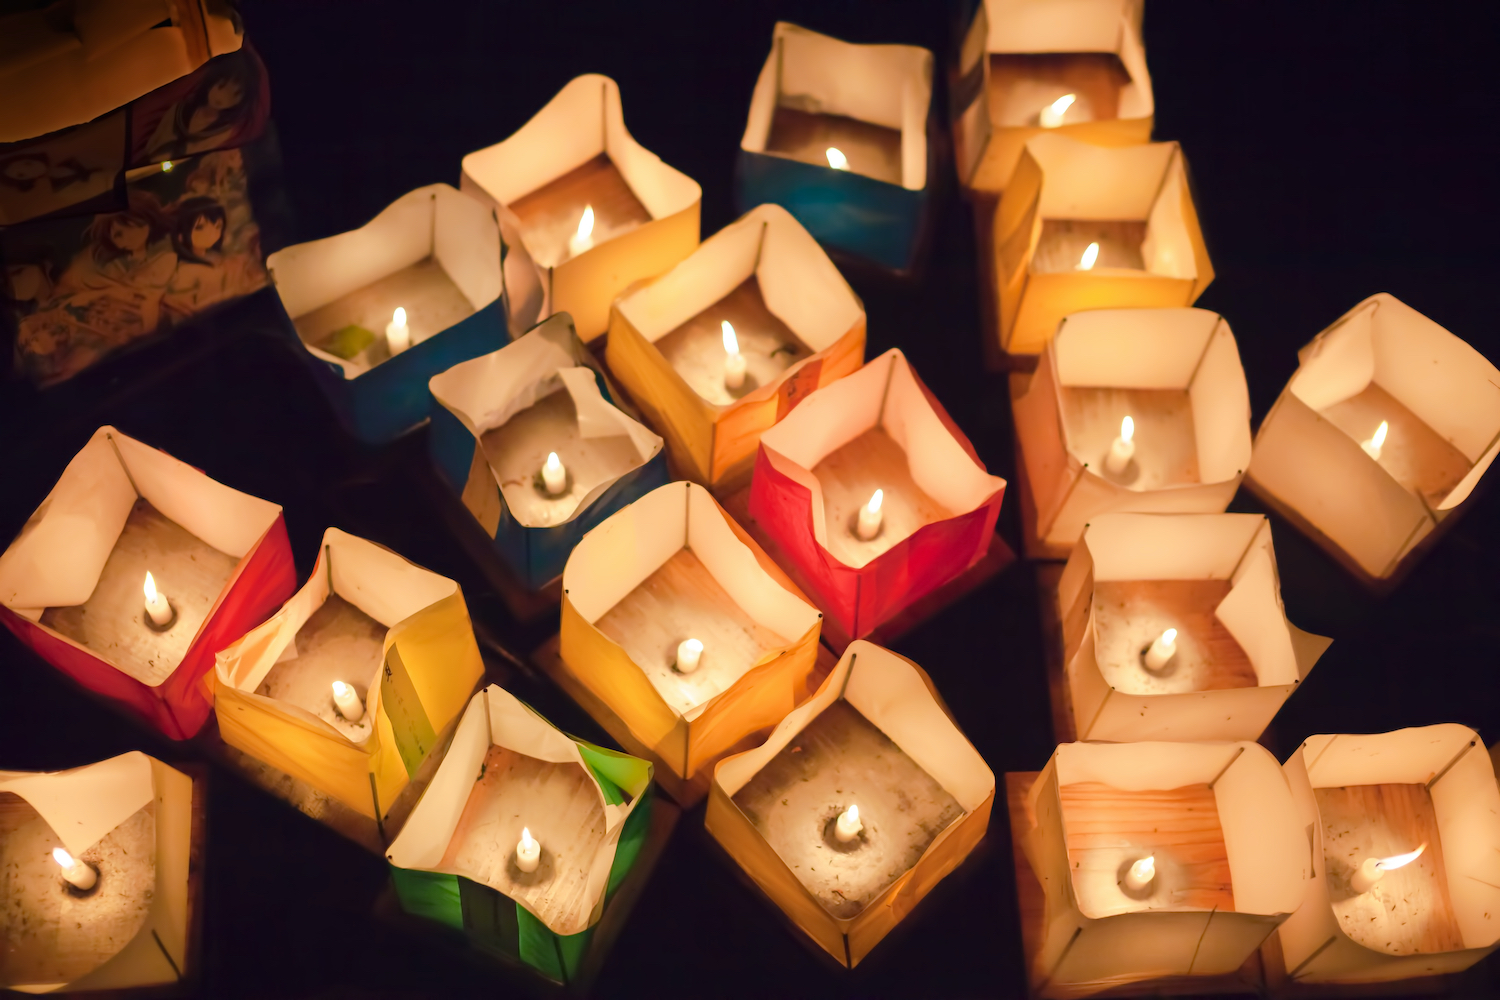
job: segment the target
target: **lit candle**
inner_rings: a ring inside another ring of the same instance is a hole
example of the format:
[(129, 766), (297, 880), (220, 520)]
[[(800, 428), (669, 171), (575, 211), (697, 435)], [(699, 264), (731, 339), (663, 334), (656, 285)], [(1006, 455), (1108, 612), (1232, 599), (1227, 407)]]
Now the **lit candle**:
[(1383, 877), (1385, 872), (1405, 866), (1418, 858), (1425, 850), (1427, 845), (1424, 841), (1415, 851), (1399, 855), (1383, 858), (1366, 858), (1351, 877), (1351, 888), (1357, 894), (1362, 894), (1371, 890)]
[(595, 221), (594, 212), (591, 205), (586, 205), (575, 233), (569, 240), (569, 249), (570, 255), (575, 256), (585, 252), (593, 246), (592, 235)]
[(1099, 253), (1099, 244), (1096, 242), (1091, 242), (1086, 248), (1081, 256), (1077, 269), (1083, 271), (1092, 270), (1096, 263)]
[(846, 843), (858, 837), (863, 829), (857, 805), (851, 804), (836, 820), (834, 833), (837, 840), (841, 843)]
[(877, 489), (867, 504), (859, 510), (856, 528), (856, 534), (859, 539), (867, 541), (874, 539), (880, 532), (883, 521), (882, 505), (883, 501), (883, 489)]
[(1133, 458), (1135, 449), (1133, 438), (1134, 427), (1133, 418), (1128, 415), (1122, 419), (1120, 434), (1112, 443), (1105, 460), (1105, 467), (1108, 472), (1118, 475), (1126, 470)]
[(156, 588), (152, 574), (148, 571), (145, 576), (144, 587), (145, 609), (154, 624), (159, 627), (164, 627), (170, 623), (173, 617), (173, 613), (169, 603), (164, 595), (160, 594)]
[(726, 388), (733, 390), (739, 389), (743, 384), (746, 372), (746, 361), (739, 349), (736, 333), (729, 321), (725, 320), (721, 322), (724, 349), (726, 353), (724, 380)]
[(699, 667), (702, 653), (704, 648), (703, 643), (695, 638), (689, 638), (679, 643), (677, 651), (676, 668), (681, 673), (691, 673)]
[(365, 707), (352, 686), (342, 681), (333, 681), (332, 686), (333, 699), (338, 712), (343, 718), (352, 723), (359, 722), (365, 713)]
[(826, 151), (826, 156), (830, 167), (837, 170), (843, 170), (847, 171), (849, 168), (847, 158), (841, 150), (835, 147), (828, 147)]
[(1063, 124), (1065, 114), (1073, 105), (1077, 99), (1076, 94), (1071, 93), (1062, 96), (1041, 111), (1039, 115), (1039, 124), (1044, 128), (1055, 128)]
[(550, 495), (555, 496), (562, 494), (566, 488), (566, 470), (556, 452), (550, 452), (542, 468), (542, 475), (545, 492)]
[(393, 356), (402, 352), (410, 346), (410, 334), (405, 308), (397, 307), (394, 311), (392, 321), (386, 326), (385, 333), (390, 354)]
[(97, 872), (90, 866), (79, 860), (75, 859), (61, 846), (53, 850), (52, 855), (54, 859), (61, 868), (64, 879), (71, 885), (80, 890), (87, 891), (95, 886), (97, 879)]
[(1389, 427), (1387, 421), (1382, 421), (1369, 441), (1361, 442), (1361, 447), (1369, 457), (1376, 461), (1380, 459), (1383, 445), (1387, 437)]
[(1144, 663), (1147, 670), (1158, 671), (1164, 668), (1172, 659), (1177, 651), (1175, 642), (1178, 632), (1176, 628), (1169, 628), (1162, 633), (1152, 644), (1144, 655)]
[(162, 162), (161, 166), (162, 172), (171, 172), (174, 167), (174, 163), (169, 160)]
[(540, 861), (540, 844), (529, 832), (528, 828), (523, 827), (522, 835), (515, 851), (515, 861), (519, 870), (525, 873), (532, 873), (536, 871)]
[(1154, 856), (1148, 856), (1135, 862), (1128, 870), (1123, 881), (1123, 887), (1132, 892), (1140, 892), (1151, 884), (1155, 876)]

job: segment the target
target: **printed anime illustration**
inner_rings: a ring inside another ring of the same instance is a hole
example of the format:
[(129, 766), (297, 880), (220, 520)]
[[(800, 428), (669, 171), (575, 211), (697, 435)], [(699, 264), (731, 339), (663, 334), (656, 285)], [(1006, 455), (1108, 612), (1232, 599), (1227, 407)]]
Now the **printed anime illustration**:
[(214, 58), (197, 71), (138, 99), (131, 105), (132, 147), (131, 165), (142, 165), (182, 159), (199, 153), (239, 146), (257, 137), (263, 131), (269, 112), (269, 89), (264, 67), (248, 43), (239, 51)]
[(11, 231), (0, 244), (6, 279), (4, 293), (18, 321), (16, 356), (20, 371), (43, 386), (63, 381), (114, 351), (161, 328), (180, 323), (214, 305), (252, 292), (266, 284), (257, 228), (247, 196), (245, 170), (240, 150), (225, 150), (183, 162), (129, 185), (124, 210), (29, 227), (24, 233)]
[(114, 194), (116, 181), (124, 165), (126, 114), (122, 111), (93, 122), (27, 142), (0, 145), (0, 225), (10, 225), (71, 209), (76, 212), (99, 211)]

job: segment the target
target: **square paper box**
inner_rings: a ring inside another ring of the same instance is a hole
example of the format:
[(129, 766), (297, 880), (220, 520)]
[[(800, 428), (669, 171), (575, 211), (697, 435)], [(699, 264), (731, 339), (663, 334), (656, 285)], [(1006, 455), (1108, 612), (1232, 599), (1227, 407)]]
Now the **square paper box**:
[[(217, 654), (215, 712), (224, 742), (322, 791), (371, 819), (384, 821), (467, 702), (485, 672), (462, 593), (455, 582), (416, 566), (381, 546), (330, 527), (325, 533), (316, 564), (307, 583), (269, 620)], [(334, 682), (351, 687), (360, 707), (346, 712), (335, 703)]]
[(496, 205), (511, 253), (506, 269), (516, 333), (552, 313), (569, 312), (586, 343), (606, 332), (611, 301), (634, 282), (663, 273), (685, 258), (699, 244), (700, 186), (639, 145), (625, 128), (619, 86), (609, 77), (593, 74), (573, 78), (541, 111), (509, 139), (463, 157), (461, 189)]
[(1198, 220), (1182, 152), (1176, 142), (1109, 148), (1090, 145), (1059, 134), (1043, 134), (1028, 141), (996, 211), (990, 244), (998, 303), (1000, 349), (1011, 356), (1039, 355), (1066, 316), (1083, 310), (1191, 306), (1214, 277)]
[[(210, 713), (210, 697), (201, 681), (213, 666), (215, 653), (260, 623), (295, 591), (295, 569), (280, 507), (224, 486), (192, 467), (107, 426), (94, 433), (0, 559), (0, 620), (28, 647), (83, 686), (130, 709), (171, 740), (195, 735)], [(142, 584), (151, 573), (166, 625), (158, 628), (147, 610)]]
[[(428, 416), (427, 380), (457, 363), (497, 349), (508, 342), (501, 264), (502, 250), (500, 231), (491, 208), (445, 185), (435, 184), (407, 193), (359, 229), (277, 251), (266, 261), (297, 344), (346, 429), (363, 443), (382, 444), (413, 428)], [(392, 356), (387, 333), (397, 309), (404, 309), (409, 347)]]
[[(1444, 724), (1373, 735), (1318, 735), (1309, 738), (1289, 759), (1283, 769), (1309, 831), (1314, 868), (1300, 908), (1279, 930), (1285, 973), (1293, 982), (1365, 984), (1462, 971), (1486, 957), (1500, 939), (1500, 798), (1493, 767), (1476, 733), (1464, 725)], [(1386, 871), (1366, 892), (1356, 892), (1350, 880), (1369, 858), (1395, 858), (1425, 843), (1423, 854), (1406, 864)]]
[[(1463, 341), (1384, 292), (1363, 301), (1299, 352), (1299, 367), (1259, 427), (1246, 485), (1288, 517), (1366, 584), (1379, 589), (1394, 585), (1457, 513), (1500, 449), (1500, 371)], [(1378, 448), (1372, 442), (1381, 427), (1387, 432)]]
[[(564, 573), (559, 653), (563, 668), (596, 704), (584, 706), (627, 747), (640, 747), (674, 779), (688, 780), (747, 737), (773, 727), (805, 696), (817, 657), (820, 615), (702, 487), (679, 481), (660, 488), (617, 513), (578, 543)], [(697, 666), (688, 673), (679, 668), (678, 646), (691, 638), (702, 643)]]
[[(143, 995), (197, 974), (194, 910), (201, 910), (196, 881), (202, 830), (195, 827), (194, 781), (184, 774), (138, 751), (54, 774), (0, 771), (0, 864), (6, 872), (6, 905), (0, 911), (0, 988), (25, 993), (140, 990)], [(79, 889), (64, 878), (63, 860), (84, 867), (67, 869), (84, 885), (93, 876), (89, 889)]]
[(933, 68), (929, 50), (903, 45), (855, 45), (780, 21), (773, 31), (773, 45), (755, 85), (736, 170), (736, 199), (741, 212), (762, 202), (782, 205), (823, 245), (903, 273), (913, 267), (930, 213), (929, 176), (936, 160), (929, 129)]
[[(1148, 979), (1225, 976), (1238, 970), (1301, 902), (1309, 864), (1308, 843), (1302, 820), (1275, 758), (1257, 743), (1140, 743), (1126, 744), (1060, 744), (1031, 790), (1034, 824), (1023, 843), (1025, 856), (1045, 895), (1045, 920), (1040, 944), (1027, 958), (1031, 987), (1045, 996), (1077, 996)], [(1155, 875), (1139, 890), (1128, 889), (1127, 876), (1138, 862), (1152, 857)]]
[[(842, 965), (855, 967), (943, 878), (960, 865), (986, 834), (995, 792), (994, 775), (952, 720), (928, 676), (915, 664), (870, 642), (852, 642), (813, 699), (789, 714), (761, 747), (728, 757), (716, 766), (705, 818), (708, 831), (793, 924)], [(855, 805), (861, 827), (848, 842), (840, 842), (835, 823)]]
[[(577, 540), (617, 510), (668, 481), (662, 439), (617, 408), (603, 371), (574, 333), (570, 317), (560, 313), (498, 351), (462, 363), (430, 380), (433, 420), (429, 439), (432, 458), (443, 479), (478, 522), (511, 572), (535, 592), (558, 578)], [(551, 452), (557, 453), (566, 473), (566, 491), (558, 497), (548, 493), (539, 475)]]
[[(1249, 395), (1234, 336), (1225, 320), (1213, 312), (1195, 309), (1092, 310), (1067, 317), (1024, 389), (1012, 382), (1012, 407), (1025, 475), (1023, 505), (1025, 543), (1032, 557), (1065, 558), (1090, 519), (1107, 512), (1218, 513), (1228, 506), (1250, 461)], [(1133, 455), (1116, 472), (1108, 460), (1130, 417)]]
[[(1058, 585), (1069, 697), (1077, 739), (1084, 741), (1203, 740), (1256, 740), (1330, 643), (1290, 625), (1283, 610), (1269, 521), (1251, 513), (1163, 515), (1115, 513), (1094, 518), (1075, 547)], [(1146, 653), (1167, 629), (1176, 629), (1175, 652), (1160, 670), (1147, 667)]]
[(1096, 145), (1115, 147), (1149, 143), (1154, 120), (1154, 97), (1141, 37), (1142, 0), (989, 0), (981, 4), (962, 44), (953, 101), (955, 161), (961, 184), (972, 191), (996, 194), (1004, 190), (1028, 140), (1047, 131)]
[[(749, 479), (759, 434), (785, 416), (812, 391), (858, 369), (863, 362), (866, 317), (860, 301), (819, 246), (797, 220), (778, 205), (760, 205), (703, 243), (691, 256), (661, 278), (616, 300), (606, 354), (610, 369), (667, 438), (669, 452), (679, 473), (711, 488), (732, 487)], [(725, 382), (725, 322), (730, 323), (746, 369), (742, 385), (731, 390)]]
[[(1006, 483), (987, 472), (969, 443), (898, 350), (890, 350), (851, 375), (815, 393), (790, 416), (762, 436), (750, 496), (750, 514), (775, 543), (791, 574), (829, 618), (825, 625), (831, 640), (843, 644), (867, 634), (914, 602), (965, 571), (988, 552)], [(871, 540), (862, 540), (855, 531), (860, 511), (880, 490), (881, 527)]]
[[(631, 871), (649, 827), (651, 766), (647, 762), (568, 737), (501, 688), (492, 685), (472, 697), (445, 760), (387, 856), (400, 905), (405, 911), (463, 931), (475, 948), (526, 965), (553, 981), (567, 983), (578, 978), (594, 931), (608, 898)], [(536, 871), (527, 874), (518, 867), (515, 854), (524, 829), (540, 845)]]

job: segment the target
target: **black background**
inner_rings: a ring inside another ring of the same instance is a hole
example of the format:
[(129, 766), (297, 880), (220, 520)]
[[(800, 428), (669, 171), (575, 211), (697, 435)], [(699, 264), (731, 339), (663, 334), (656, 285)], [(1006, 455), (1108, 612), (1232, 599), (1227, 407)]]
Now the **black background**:
[[(1157, 102), (1156, 137), (1184, 143), (1217, 278), (1198, 304), (1226, 315), (1238, 339), (1257, 423), (1296, 366), (1296, 349), (1364, 296), (1387, 290), (1497, 359), (1495, 275), (1500, 264), (1500, 209), (1496, 196), (1496, 32), (1478, 4), (1149, 1), (1144, 34)], [(731, 176), (752, 86), (778, 18), (858, 42), (904, 42), (949, 52), (949, 10), (940, 0), (787, 2), (395, 3), (250, 0), (245, 20), (270, 72), (292, 222), (280, 239), (313, 239), (359, 226), (406, 190), (437, 181), (457, 183), (460, 156), (506, 138), (577, 73), (604, 72), (620, 82), (628, 127), (643, 145), (702, 183), (705, 236), (733, 219)], [(41, 395), (10, 386), (0, 408), (0, 538), (14, 534), (95, 426), (109, 422), (247, 492), (283, 503), (301, 573), (309, 571), (321, 533), (330, 523), (381, 542), (462, 583), (478, 625), (521, 654), (542, 635), (515, 627), (412, 483), (426, 459), (422, 435), (382, 451), (360, 449), (334, 429), (330, 413), (287, 349), (264, 335), (276, 306), (263, 294), (168, 342)], [(998, 805), (987, 844), (851, 975), (824, 964), (705, 847), (700, 809), (687, 813), (599, 980), (598, 996), (1020, 996), (1023, 977), (1005, 813)], [(461, 961), (372, 917), (386, 875), (383, 862), (218, 769), (210, 803), (203, 992), (204, 997), (481, 997), (525, 990), (508, 972)], [(1273, 725), (1282, 756), (1310, 733), (1377, 731), (1453, 720), (1478, 727), (1487, 744), (1500, 737), (1497, 491), (1480, 489), (1459, 524), (1390, 598), (1374, 601), (1282, 521), (1273, 524), (1290, 619), (1337, 640)], [(1051, 748), (1033, 569), (1022, 562), (896, 644), (930, 672), (970, 738), (996, 772), (1040, 769)], [(969, 210), (947, 185), (926, 273), (910, 284), (855, 277), (869, 314), (869, 356), (900, 345), (994, 472), (1014, 474), (1005, 379), (982, 372)], [(53, 770), (140, 748), (169, 760), (192, 757), (81, 695), (5, 633), (0, 633), (0, 768)], [(602, 738), (585, 716), (542, 681), (515, 675), (512, 688), (570, 731)], [(1500, 975), (1488, 960), (1455, 984), (1460, 996), (1500, 995)], [(1016, 498), (1006, 497), (1000, 529), (1017, 544)], [(1231, 509), (1258, 509), (1243, 492)]]

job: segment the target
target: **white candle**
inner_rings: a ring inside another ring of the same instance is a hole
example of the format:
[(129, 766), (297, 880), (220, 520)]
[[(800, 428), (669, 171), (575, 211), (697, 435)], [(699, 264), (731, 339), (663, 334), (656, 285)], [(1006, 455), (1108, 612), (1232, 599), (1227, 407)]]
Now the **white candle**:
[(1169, 628), (1162, 633), (1152, 644), (1147, 651), (1144, 658), (1145, 665), (1148, 670), (1157, 671), (1165, 667), (1172, 659), (1177, 651), (1175, 642), (1178, 632), (1176, 628)]
[(540, 861), (540, 844), (529, 832), (528, 828), (523, 827), (522, 835), (515, 850), (515, 861), (519, 870), (525, 873), (532, 873), (536, 871)]
[(1081, 256), (1077, 269), (1083, 271), (1087, 271), (1093, 269), (1097, 261), (1100, 248), (1098, 242), (1091, 242), (1085, 249)]
[(1130, 891), (1139, 892), (1151, 884), (1155, 876), (1154, 856), (1148, 856), (1137, 861), (1129, 868), (1123, 881), (1123, 886)]
[(847, 158), (841, 150), (835, 147), (828, 147), (825, 154), (830, 167), (834, 169), (847, 171), (849, 168)]
[(336, 709), (343, 718), (352, 723), (359, 722), (365, 713), (365, 707), (363, 703), (358, 697), (354, 688), (342, 681), (333, 681), (332, 686), (332, 692)]
[(556, 496), (562, 494), (566, 488), (566, 470), (556, 452), (550, 452), (541, 470), (545, 492), (550, 495)]
[(77, 889), (86, 891), (94, 887), (97, 880), (97, 872), (90, 866), (81, 861), (74, 859), (62, 846), (53, 850), (52, 854), (54, 859), (61, 868), (64, 879)]
[(859, 510), (856, 528), (857, 538), (867, 541), (874, 539), (880, 532), (883, 521), (882, 505), (883, 501), (883, 489), (876, 489), (869, 502)]
[(148, 571), (145, 576), (144, 587), (145, 609), (154, 624), (159, 627), (164, 627), (172, 620), (173, 613), (166, 597), (158, 592), (152, 574)]
[(397, 307), (394, 311), (392, 320), (385, 329), (385, 334), (390, 354), (393, 356), (402, 352), (410, 346), (410, 334), (405, 308)]
[(731, 390), (739, 389), (743, 384), (746, 372), (746, 359), (740, 352), (736, 334), (730, 322), (724, 319), (721, 323), (723, 344), (726, 354), (724, 376), (725, 387)]
[(1133, 458), (1135, 450), (1133, 439), (1134, 427), (1133, 418), (1127, 415), (1122, 419), (1120, 434), (1112, 443), (1105, 460), (1105, 467), (1108, 472), (1118, 475), (1126, 470)]
[(1370, 439), (1361, 443), (1361, 447), (1369, 457), (1376, 461), (1380, 459), (1383, 446), (1386, 440), (1389, 428), (1387, 421), (1382, 421)]
[(856, 838), (863, 829), (857, 805), (851, 804), (845, 811), (838, 816), (835, 825), (835, 837), (841, 843), (846, 843)]
[(591, 205), (586, 205), (575, 234), (570, 237), (568, 246), (570, 255), (575, 256), (585, 252), (593, 246), (592, 236), (595, 220), (594, 212)]
[(1359, 895), (1371, 890), (1381, 879), (1386, 871), (1402, 867), (1417, 859), (1425, 850), (1427, 845), (1424, 841), (1414, 852), (1383, 858), (1366, 858), (1351, 877), (1351, 889)]
[(694, 672), (700, 665), (701, 657), (704, 647), (702, 642), (695, 638), (689, 638), (679, 643), (677, 650), (676, 667), (678, 671), (685, 674)]
[(1044, 128), (1056, 128), (1064, 123), (1064, 116), (1077, 100), (1077, 95), (1071, 93), (1062, 96), (1041, 111), (1039, 115), (1039, 124)]

